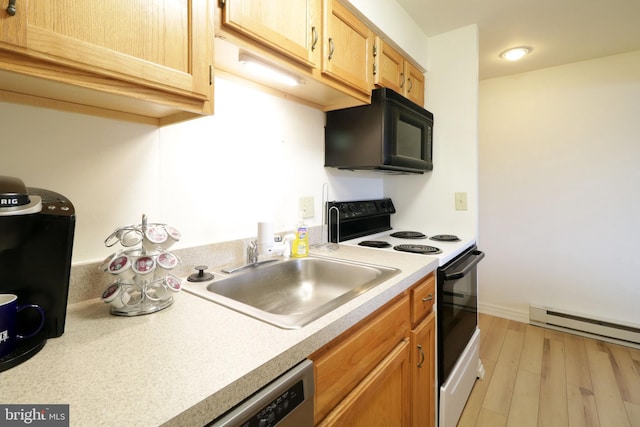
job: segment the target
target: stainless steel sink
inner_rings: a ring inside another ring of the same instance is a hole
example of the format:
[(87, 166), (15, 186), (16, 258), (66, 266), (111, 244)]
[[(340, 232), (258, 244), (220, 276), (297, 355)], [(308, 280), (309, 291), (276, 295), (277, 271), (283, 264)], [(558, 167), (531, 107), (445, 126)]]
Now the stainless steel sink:
[(186, 290), (212, 301), (255, 318), (285, 329), (294, 329), (299, 328), (336, 308), (400, 272), (398, 269), (376, 265), (324, 258), (308, 257), (261, 265), (215, 280), (202, 289), (194, 289), (193, 285), (185, 287)]

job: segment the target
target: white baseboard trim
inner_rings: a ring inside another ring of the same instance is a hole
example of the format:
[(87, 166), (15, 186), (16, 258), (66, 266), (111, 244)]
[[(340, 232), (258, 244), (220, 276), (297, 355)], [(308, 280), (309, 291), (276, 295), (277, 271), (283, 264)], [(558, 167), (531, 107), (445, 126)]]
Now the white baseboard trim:
[(515, 309), (491, 304), (479, 303), (478, 305), (478, 309), (480, 313), (508, 319), (524, 323), (529, 323), (529, 314), (528, 307), (524, 310), (520, 311)]

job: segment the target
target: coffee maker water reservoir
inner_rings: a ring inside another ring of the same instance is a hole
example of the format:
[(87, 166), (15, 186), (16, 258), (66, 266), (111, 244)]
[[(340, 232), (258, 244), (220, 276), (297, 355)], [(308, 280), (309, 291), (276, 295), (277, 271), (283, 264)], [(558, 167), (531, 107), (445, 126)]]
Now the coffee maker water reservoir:
[[(45, 322), (40, 332), (31, 338), (20, 341), (14, 352), (0, 359), (0, 372), (25, 361), (38, 352), (45, 344), (47, 339), (61, 336), (64, 332), (75, 224), (75, 211), (73, 205), (66, 197), (53, 191), (37, 188), (27, 188), (19, 178), (0, 176), (0, 294), (15, 294), (18, 298), (18, 304), (38, 304), (45, 312)], [(17, 322), (18, 333), (35, 329), (41, 320), (35, 310), (24, 310), (18, 313)]]

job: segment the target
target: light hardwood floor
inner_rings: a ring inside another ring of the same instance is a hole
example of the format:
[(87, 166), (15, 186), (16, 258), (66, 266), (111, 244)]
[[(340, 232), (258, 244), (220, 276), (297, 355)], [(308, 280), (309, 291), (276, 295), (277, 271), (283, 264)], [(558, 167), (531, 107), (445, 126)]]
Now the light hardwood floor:
[(499, 427), (503, 426), (524, 427), (532, 426), (545, 427), (584, 427), (589, 426), (612, 427), (640, 427), (640, 350), (551, 330), (487, 315), (480, 314), (481, 339), (480, 356), (486, 370), (485, 378), (476, 382), (457, 427)]

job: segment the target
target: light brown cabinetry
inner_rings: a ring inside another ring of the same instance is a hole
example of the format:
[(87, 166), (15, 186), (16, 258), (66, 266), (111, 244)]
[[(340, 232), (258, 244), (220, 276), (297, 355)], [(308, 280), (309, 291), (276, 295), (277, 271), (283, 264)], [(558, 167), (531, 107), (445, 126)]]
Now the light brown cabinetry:
[(376, 41), (374, 51), (374, 84), (378, 86), (390, 88), (406, 97), (422, 107), (424, 104), (424, 76), (421, 71), (388, 43), (384, 41), (381, 37), (376, 37)]
[(267, 46), (275, 51), (309, 67), (316, 67), (318, 61), (316, 53), (320, 53), (320, 44), (321, 0), (300, 0), (293, 2), (289, 0), (223, 0), (222, 5), (222, 25)]
[(433, 312), (433, 306), (435, 302), (435, 277), (433, 272), (411, 289), (411, 319), (412, 323), (411, 338), (411, 364), (412, 410), (411, 427), (433, 427), (435, 423), (435, 312)]
[(409, 382), (410, 368), (409, 345), (408, 341), (401, 341), (388, 355), (369, 375), (362, 380), (319, 425), (340, 427), (359, 426), (403, 427), (409, 425), (410, 393)]
[(315, 375), (315, 425), (320, 426), (423, 426), (433, 427), (435, 420), (435, 315), (432, 308), (435, 300), (435, 275), (431, 273), (404, 293), (308, 357), (314, 361)]
[(322, 72), (326, 75), (369, 95), (372, 85), (371, 77), (372, 59), (371, 55), (374, 39), (374, 34), (370, 28), (337, 0), (324, 0), (324, 11)]
[(0, 98), (70, 110), (160, 124), (213, 113), (213, 99), (213, 13), (208, 0), (111, 0), (107, 2), (60, 0), (53, 2), (24, 0), (16, 2), (16, 15), (9, 16), (3, 8), (0, 13)]
[[(315, 423), (322, 426), (345, 425), (367, 425), (366, 420), (375, 419), (380, 413), (382, 403), (372, 404), (383, 399), (390, 399), (384, 403), (385, 410), (397, 417), (392, 425), (407, 425), (410, 418), (409, 392), (410, 394), (409, 350), (408, 341), (410, 324), (409, 315), (409, 295), (402, 295), (313, 354), (309, 358), (314, 361), (315, 377)], [(374, 423), (368, 425), (381, 425)]]
[[(337, 0), (267, 0), (263, 1), (241, 0), (218, 0), (217, 16), (215, 65), (222, 73), (240, 77), (258, 84), (267, 90), (325, 110), (364, 104), (370, 102), (372, 82), (371, 70), (373, 61), (372, 50), (374, 35), (365, 22)], [(242, 53), (249, 53), (274, 68), (287, 73), (304, 84), (291, 87), (251, 73), (238, 60)]]

